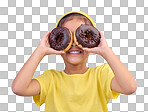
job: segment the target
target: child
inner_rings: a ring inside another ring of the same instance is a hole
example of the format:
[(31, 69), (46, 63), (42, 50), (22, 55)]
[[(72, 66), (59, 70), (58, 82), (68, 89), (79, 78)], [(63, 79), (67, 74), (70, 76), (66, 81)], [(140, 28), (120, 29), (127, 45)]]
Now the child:
[[(136, 91), (137, 87), (136, 81), (132, 75), (128, 70), (121, 62), (109, 47), (106, 41), (104, 36), (101, 31), (99, 31), (101, 35), (101, 41), (98, 47), (90, 48), (85, 48), (81, 49), (73, 42), (72, 46), (67, 52), (61, 51), (57, 51), (51, 48), (48, 42), (48, 36), (50, 35), (50, 31), (43, 36), (38, 46), (30, 57), (21, 69), (14, 80), (12, 85), (12, 89), (15, 94), (23, 96), (33, 96), (35, 103), (39, 106), (45, 103), (45, 112), (108, 112), (107, 104), (110, 99), (116, 99), (120, 93), (128, 95)], [(78, 11), (71, 11), (62, 16), (58, 22), (56, 27), (67, 27), (74, 35), (74, 31), (82, 24), (87, 24), (91, 25), (95, 27), (94, 21), (86, 14), (82, 12)], [(65, 68), (63, 71), (59, 71), (52, 69), (44, 71), (42, 75), (40, 75), (34, 79), (32, 79), (34, 73), (38, 65), (45, 55), (49, 55), (53, 55), (51, 54), (61, 55), (63, 59), (65, 64)], [(96, 67), (87, 67), (86, 64), (90, 53), (94, 53), (102, 56), (106, 60), (108, 64), (101, 65)], [(81, 51), (81, 53), (69, 53), (73, 51)]]

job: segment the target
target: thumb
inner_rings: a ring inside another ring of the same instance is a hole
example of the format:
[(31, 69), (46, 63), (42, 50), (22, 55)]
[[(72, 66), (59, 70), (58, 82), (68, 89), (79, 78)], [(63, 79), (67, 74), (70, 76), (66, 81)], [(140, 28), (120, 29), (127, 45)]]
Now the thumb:
[(92, 50), (89, 48), (81, 48), (84, 50), (90, 52)]
[(55, 49), (55, 54), (59, 55), (64, 54), (66, 53), (63, 51), (56, 51)]
[(96, 53), (97, 52), (95, 47), (93, 48), (83, 48), (83, 50), (84, 50), (91, 53)]

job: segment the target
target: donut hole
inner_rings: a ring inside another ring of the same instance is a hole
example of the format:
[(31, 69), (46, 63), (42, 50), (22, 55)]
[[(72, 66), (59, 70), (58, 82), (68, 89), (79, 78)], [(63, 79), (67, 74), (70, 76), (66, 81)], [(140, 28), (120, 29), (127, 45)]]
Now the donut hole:
[(89, 41), (92, 37), (92, 32), (88, 30), (85, 32), (85, 36)]
[(61, 42), (63, 37), (63, 34), (59, 34), (56, 39), (57, 42)]
[(89, 40), (91, 36), (90, 35), (89, 33), (86, 33), (86, 36), (88, 39)]

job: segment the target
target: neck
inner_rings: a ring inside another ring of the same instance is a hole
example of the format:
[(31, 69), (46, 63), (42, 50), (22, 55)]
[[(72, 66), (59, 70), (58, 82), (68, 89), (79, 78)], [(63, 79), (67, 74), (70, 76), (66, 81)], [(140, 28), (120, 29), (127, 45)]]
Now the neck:
[(87, 66), (86, 68), (86, 62), (85, 64), (73, 65), (69, 64), (65, 64), (66, 66), (64, 71), (65, 73), (70, 75), (71, 74), (82, 74), (86, 72), (88, 68)]

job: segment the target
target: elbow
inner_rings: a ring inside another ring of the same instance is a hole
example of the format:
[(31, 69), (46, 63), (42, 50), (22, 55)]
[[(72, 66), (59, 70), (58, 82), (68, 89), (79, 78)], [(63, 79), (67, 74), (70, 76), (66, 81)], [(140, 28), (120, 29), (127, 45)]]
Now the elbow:
[(132, 86), (128, 88), (128, 92), (127, 90), (126, 95), (129, 95), (135, 93), (137, 89), (137, 83), (133, 84), (132, 85)]
[(128, 95), (135, 93), (137, 89), (137, 87), (133, 87), (135, 88), (132, 88), (125, 94)]
[(131, 94), (135, 93), (137, 89), (137, 83), (135, 79), (131, 87)]
[(11, 89), (14, 94), (17, 94), (17, 89), (13, 86), (11, 86)]
[(23, 90), (18, 87), (12, 84), (11, 89), (14, 94), (21, 96), (22, 92), (22, 91)]
[(12, 83), (11, 88), (12, 92), (17, 95), (18, 95), (18, 91), (19, 93), (17, 85), (15, 81), (15, 79)]
[(17, 87), (12, 84), (11, 89), (14, 94), (19, 95), (19, 91)]

